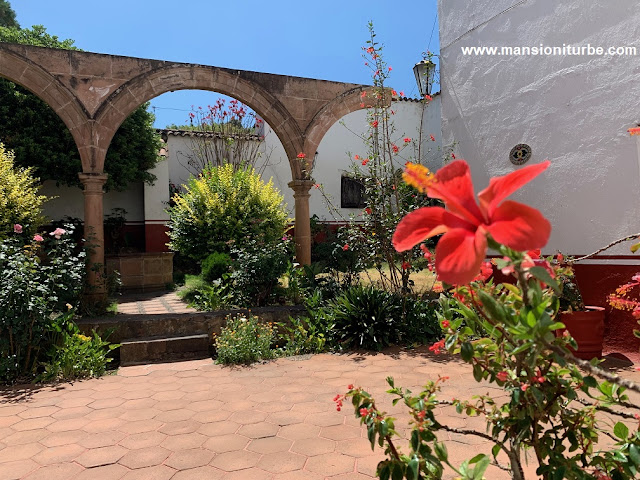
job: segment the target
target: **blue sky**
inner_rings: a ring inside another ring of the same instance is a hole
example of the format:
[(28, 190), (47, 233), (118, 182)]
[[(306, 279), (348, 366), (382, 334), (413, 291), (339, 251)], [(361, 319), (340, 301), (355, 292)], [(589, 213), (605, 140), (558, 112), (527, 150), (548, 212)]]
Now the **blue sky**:
[[(410, 96), (417, 96), (417, 89), (412, 69), (424, 50), (439, 51), (438, 27), (433, 28), (437, 10), (436, 0), (414, 0), (398, 3), (379, 0), (363, 1), (359, 0), (306, 2), (283, 0), (257, 2), (252, 0), (195, 0), (180, 2), (165, 0), (109, 0), (100, 2), (93, 0), (10, 0), (22, 28), (42, 23), (52, 35), (75, 40), (76, 46), (86, 51), (210, 65), (247, 70), (366, 84), (370, 83), (370, 75), (361, 58), (361, 48), (368, 38), (367, 22), (372, 19), (379, 40), (384, 46), (384, 58), (393, 69), (388, 85)], [(191, 105), (206, 105), (215, 102), (215, 95), (209, 92), (182, 91), (162, 95), (152, 101), (156, 115), (156, 126), (161, 128), (171, 123), (185, 124)]]

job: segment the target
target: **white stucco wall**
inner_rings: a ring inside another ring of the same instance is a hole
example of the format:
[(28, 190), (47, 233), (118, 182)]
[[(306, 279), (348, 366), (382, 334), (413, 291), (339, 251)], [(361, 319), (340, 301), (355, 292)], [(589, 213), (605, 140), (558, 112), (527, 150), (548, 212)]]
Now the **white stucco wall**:
[[(516, 169), (508, 159), (509, 150), (518, 143), (528, 143), (533, 150), (532, 164), (549, 158), (552, 163), (548, 171), (511, 197), (540, 209), (553, 225), (552, 235), (545, 252), (588, 253), (624, 235), (640, 231), (640, 175), (636, 140), (625, 131), (640, 122), (640, 56), (463, 56), (460, 46), (538, 46), (587, 45), (607, 47), (636, 46), (640, 54), (640, 13), (635, 2), (594, 2), (590, 0), (574, 0), (563, 2), (555, 0), (439, 0), (441, 59), (443, 145), (455, 144), (456, 155), (469, 161), (477, 189), (484, 188), (490, 176), (503, 175)], [(628, 246), (622, 246), (609, 254), (628, 254)]]
[[(340, 187), (342, 174), (350, 170), (351, 159), (348, 154), (366, 156), (366, 147), (359, 135), (367, 131), (366, 111), (362, 110), (348, 114), (330, 128), (319, 145), (315, 166), (312, 176), (316, 182), (323, 185), (323, 190), (333, 201), (336, 206), (340, 206)], [(436, 171), (442, 164), (441, 117), (440, 95), (436, 95), (426, 107), (420, 102), (402, 100), (394, 102), (391, 108), (395, 113), (392, 118), (395, 129), (394, 138), (399, 146), (403, 145), (403, 138), (408, 137), (414, 141), (411, 146), (401, 151), (397, 158), (398, 166), (402, 167), (407, 160), (416, 161), (417, 140), (419, 139), (422, 115), (422, 146), (421, 153), (424, 163)], [(267, 124), (264, 131), (265, 139), (260, 148), (260, 158), (256, 166), (266, 182), (272, 178), (275, 185), (283, 195), (290, 217), (293, 218), (294, 205), (293, 190), (287, 186), (292, 179), (291, 168), (282, 144)], [(193, 145), (189, 137), (172, 134), (167, 136), (167, 147), (169, 162), (169, 180), (177, 185), (186, 183), (190, 175), (185, 165)], [(319, 190), (311, 189), (310, 213), (326, 221), (340, 220), (331, 214)], [(359, 209), (339, 209), (341, 217), (348, 218), (352, 214), (357, 215), (361, 213)], [(431, 141), (430, 135), (434, 135), (435, 141)]]
[[(55, 181), (45, 181), (39, 193), (51, 197), (55, 197), (44, 204), (43, 211), (48, 220), (59, 220), (66, 216), (84, 219), (84, 196), (81, 188), (64, 186), (56, 187)], [(111, 214), (113, 208), (124, 208), (127, 212), (125, 216), (128, 223), (144, 221), (144, 188), (142, 182), (130, 184), (127, 190), (121, 192), (113, 191), (107, 192), (103, 198), (103, 211), (105, 216)]]
[[(318, 147), (315, 165), (312, 175), (315, 181), (323, 186), (323, 190), (336, 206), (340, 207), (340, 190), (342, 174), (349, 171), (353, 155), (366, 157), (367, 147), (359, 136), (368, 130), (366, 111), (360, 110), (347, 115), (329, 129)], [(440, 105), (440, 98), (437, 94), (426, 107), (421, 102), (405, 101), (394, 101), (390, 109), (396, 113), (391, 117), (395, 128), (394, 138), (399, 146), (403, 146), (403, 138), (408, 137), (418, 142), (422, 115), (422, 146), (421, 153), (424, 163), (436, 171), (442, 164), (441, 118)], [(291, 181), (291, 170), (282, 146), (273, 133), (266, 135), (266, 150), (271, 152), (269, 159), (269, 165), (262, 176), (267, 179), (273, 177), (276, 185), (283, 192), (287, 205), (292, 213), (294, 205), (293, 192), (286, 184)], [(320, 191), (312, 188), (310, 202), (310, 213), (326, 221), (338, 220), (328, 209)], [(416, 152), (413, 145), (401, 151), (397, 158), (398, 166), (402, 167), (407, 160), (416, 161)], [(339, 209), (341, 217), (347, 218), (351, 215), (361, 214), (360, 209)], [(434, 135), (435, 141), (431, 141), (429, 134)]]

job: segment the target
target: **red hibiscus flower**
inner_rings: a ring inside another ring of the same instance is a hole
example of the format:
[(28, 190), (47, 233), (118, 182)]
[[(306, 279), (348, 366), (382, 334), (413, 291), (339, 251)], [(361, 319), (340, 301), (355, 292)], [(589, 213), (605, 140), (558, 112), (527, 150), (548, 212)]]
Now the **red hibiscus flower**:
[(423, 207), (405, 216), (398, 225), (393, 237), (393, 243), (397, 251), (407, 251), (427, 238), (445, 233), (436, 246), (436, 270), (441, 281), (451, 284), (468, 284), (479, 272), (487, 250), (487, 235), (491, 235), (494, 240), (516, 250), (524, 251), (543, 247), (547, 243), (552, 226), (538, 210), (513, 201), (503, 201), (507, 197), (537, 176), (549, 166), (549, 161), (523, 168), (501, 177), (492, 178), (488, 187), (478, 194), (479, 205), (475, 198), (469, 167), (465, 161), (459, 160), (446, 165), (434, 175), (421, 165), (408, 164), (404, 175), (405, 181), (424, 192), (430, 197), (442, 200), (447, 207)]
[(640, 135), (640, 127), (636, 127), (628, 129), (629, 134), (633, 136), (634, 135)]

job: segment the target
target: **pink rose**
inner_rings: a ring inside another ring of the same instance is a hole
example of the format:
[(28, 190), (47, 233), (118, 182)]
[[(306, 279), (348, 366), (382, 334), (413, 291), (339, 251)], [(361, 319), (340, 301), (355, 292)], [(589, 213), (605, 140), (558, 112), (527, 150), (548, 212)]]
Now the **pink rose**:
[(44, 239), (41, 235), (37, 234), (35, 236), (34, 234), (33, 240), (37, 242), (42, 242)]
[(57, 228), (52, 232), (49, 234), (57, 239), (60, 239), (63, 234), (67, 233), (66, 230), (65, 230), (61, 228)]
[(13, 230), (15, 231), (13, 232), (19, 234), (22, 233), (23, 229), (22, 225), (18, 224), (14, 224)]

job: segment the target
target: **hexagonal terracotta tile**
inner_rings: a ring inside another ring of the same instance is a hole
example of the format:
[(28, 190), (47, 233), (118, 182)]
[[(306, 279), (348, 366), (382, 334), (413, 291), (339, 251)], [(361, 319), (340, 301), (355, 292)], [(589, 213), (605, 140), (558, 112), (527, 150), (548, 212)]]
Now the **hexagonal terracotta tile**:
[(207, 465), (213, 458), (215, 454), (211, 450), (200, 448), (195, 448), (191, 449), (181, 450), (173, 452), (169, 458), (165, 462), (165, 464), (177, 470), (183, 470), (190, 469)]
[(334, 425), (336, 426), (323, 427), (319, 436), (333, 440), (338, 440), (353, 439), (360, 438), (362, 429), (360, 427), (356, 427), (345, 425)]
[(211, 462), (211, 465), (227, 472), (232, 472), (238, 470), (247, 469), (256, 465), (261, 457), (261, 455), (253, 452), (241, 451), (236, 450), (234, 451), (229, 451), (215, 456)]
[(287, 425), (280, 428), (278, 432), (278, 436), (289, 439), (294, 440), (309, 438), (314, 438), (318, 437), (321, 429), (320, 427), (303, 423), (297, 423), (295, 424)]
[(310, 471), (328, 476), (352, 472), (354, 471), (355, 463), (355, 459), (351, 457), (337, 453), (328, 453), (309, 458), (305, 466), (305, 469)]
[(169, 480), (176, 474), (176, 470), (164, 465), (160, 465), (156, 466), (148, 467), (129, 471), (122, 479), (125, 480), (147, 480), (151, 479), (156, 480)]
[(162, 444), (163, 447), (173, 451), (192, 449), (201, 447), (208, 438), (204, 435), (195, 432), (185, 434), (180, 434), (167, 437)]
[(221, 453), (244, 449), (249, 442), (249, 438), (235, 434), (230, 434), (228, 435), (223, 435), (210, 438), (204, 443), (203, 447), (217, 453)]
[(75, 461), (86, 468), (90, 468), (115, 463), (123, 457), (128, 451), (128, 450), (120, 446), (110, 446), (106, 447), (102, 447), (89, 450), (86, 451), (78, 457), (77, 457)]
[(291, 451), (308, 456), (314, 456), (333, 452), (336, 447), (336, 442), (323, 438), (319, 438), (311, 438), (296, 440), (293, 444)]
[(203, 424), (199, 427), (197, 431), (203, 435), (211, 437), (231, 434), (236, 432), (240, 427), (240, 425), (236, 423), (228, 421), (221, 421), (219, 422), (214, 422)]
[(246, 448), (257, 453), (266, 454), (280, 452), (285, 452), (289, 450), (293, 442), (289, 440), (279, 437), (269, 437), (252, 440)]
[(257, 467), (272, 473), (283, 473), (302, 469), (307, 459), (305, 456), (289, 452), (275, 452), (273, 453), (268, 453), (263, 455), (256, 466)]
[(82, 467), (74, 463), (57, 463), (59, 464), (48, 465), (40, 468), (24, 478), (30, 480), (66, 480), (70, 478), (73, 478), (82, 471)]
[(86, 449), (76, 444), (67, 444), (69, 445), (64, 445), (48, 448), (40, 452), (36, 455), (32, 457), (34, 461), (42, 465), (48, 465), (52, 464), (70, 462), (86, 450)]
[(29, 443), (22, 445), (9, 445), (0, 451), (0, 464), (10, 462), (21, 460), (26, 460), (32, 458), (45, 448), (39, 443)]
[(176, 473), (172, 478), (172, 480), (221, 480), (225, 476), (225, 472), (214, 467), (210, 466), (204, 466), (195, 468), (183, 470)]
[(122, 465), (116, 464), (107, 465), (84, 470), (80, 474), (73, 478), (73, 480), (118, 480), (126, 475), (130, 470)]

